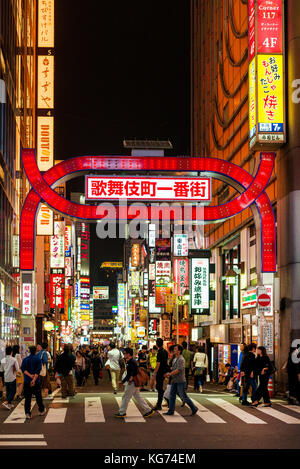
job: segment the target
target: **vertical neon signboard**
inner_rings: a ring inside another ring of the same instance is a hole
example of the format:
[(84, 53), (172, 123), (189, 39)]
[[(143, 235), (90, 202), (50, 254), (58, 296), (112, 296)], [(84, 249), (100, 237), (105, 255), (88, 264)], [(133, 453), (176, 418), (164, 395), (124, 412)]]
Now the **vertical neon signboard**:
[(249, 0), (249, 140), (250, 149), (259, 150), (266, 146), (270, 149), (275, 149), (282, 145), (286, 140), (285, 105), (285, 81), (284, 58), (284, 0)]

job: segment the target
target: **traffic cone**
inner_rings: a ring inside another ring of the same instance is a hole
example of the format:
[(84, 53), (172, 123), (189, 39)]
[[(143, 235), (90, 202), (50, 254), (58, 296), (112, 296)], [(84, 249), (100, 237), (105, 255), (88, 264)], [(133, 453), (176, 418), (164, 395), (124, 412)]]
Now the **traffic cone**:
[(268, 382), (268, 390), (270, 398), (272, 398), (274, 395), (274, 389), (273, 378), (271, 375)]

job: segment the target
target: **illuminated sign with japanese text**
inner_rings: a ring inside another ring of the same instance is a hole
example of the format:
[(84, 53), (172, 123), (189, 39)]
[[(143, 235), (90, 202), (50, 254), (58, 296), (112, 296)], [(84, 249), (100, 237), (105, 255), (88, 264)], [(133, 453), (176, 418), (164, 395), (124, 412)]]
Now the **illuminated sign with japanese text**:
[(55, 304), (58, 308), (64, 308), (64, 275), (62, 274), (51, 274), (50, 277), (50, 308), (55, 308)]
[(24, 315), (28, 315), (32, 313), (32, 287), (31, 283), (23, 283), (22, 286), (22, 314)]
[(140, 259), (140, 248), (139, 244), (133, 244), (131, 250), (131, 263), (132, 267), (136, 267), (139, 265)]
[(177, 289), (177, 295), (181, 296), (189, 286), (189, 266), (188, 259), (174, 259), (173, 263), (174, 267), (174, 278), (176, 283)]
[(46, 235), (50, 236), (53, 235), (53, 211), (45, 204), (41, 204), (38, 212), (37, 219), (37, 235), (41, 235), (45, 236)]
[(184, 257), (188, 255), (188, 235), (186, 234), (174, 234), (174, 256), (180, 257)]
[(191, 308), (201, 315), (201, 310), (209, 310), (209, 258), (192, 258), (191, 261)]
[(98, 287), (93, 287), (93, 299), (96, 300), (108, 300), (109, 298), (109, 286), (100, 286)]
[(64, 268), (64, 236), (61, 236), (56, 234), (52, 236), (51, 235), (50, 250), (50, 268)]
[(248, 5), (249, 13), (249, 130), (250, 148), (256, 150), (261, 149), (264, 144), (269, 148), (275, 148), (282, 145), (286, 140), (285, 109), (285, 90), (284, 49), (283, 43), (284, 31), (284, 0), (249, 0)]
[(39, 0), (38, 3), (38, 47), (54, 48), (54, 0)]
[(171, 262), (169, 261), (156, 261), (156, 285), (165, 285), (169, 283), (171, 279)]
[(138, 200), (171, 200), (202, 201), (209, 202), (211, 198), (210, 178), (169, 178), (163, 177), (159, 178), (131, 177), (114, 177), (86, 176), (86, 200), (114, 200), (119, 199)]
[(38, 83), (37, 90), (37, 105), (39, 109), (54, 109), (54, 56), (50, 55), (38, 55)]

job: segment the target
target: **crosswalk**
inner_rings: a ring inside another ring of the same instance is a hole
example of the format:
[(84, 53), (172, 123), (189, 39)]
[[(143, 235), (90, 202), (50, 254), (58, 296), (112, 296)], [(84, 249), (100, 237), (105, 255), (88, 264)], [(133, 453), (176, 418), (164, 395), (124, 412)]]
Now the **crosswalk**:
[[(275, 422), (291, 425), (300, 425), (300, 407), (284, 405), (282, 402), (274, 403), (272, 407), (245, 408), (235, 401), (225, 397), (197, 396), (191, 398), (198, 410), (194, 417), (190, 417), (190, 409), (186, 406), (181, 408), (179, 399), (173, 416), (163, 415), (167, 411), (166, 407), (151, 419), (145, 419), (142, 411), (132, 399), (128, 407), (125, 423), (147, 423), (160, 418), (162, 423), (176, 424), (196, 422), (200, 424), (229, 424), (236, 420), (248, 425), (270, 425)], [(75, 399), (65, 400), (57, 398), (50, 402), (45, 415), (39, 417), (35, 401), (32, 402), (32, 419), (28, 422), (48, 425), (55, 424), (71, 424), (70, 415), (75, 412), (82, 422), (88, 424), (104, 424), (114, 419), (113, 414), (117, 412), (123, 398), (102, 393), (95, 396), (86, 394), (77, 395)], [(0, 414), (0, 422), (8, 427), (12, 424), (21, 424), (25, 422), (24, 401), (23, 399), (9, 415), (3, 410)], [(156, 398), (148, 395), (142, 395), (150, 406), (156, 405)], [(0, 438), (0, 446), (4, 444)], [(22, 444), (27, 445), (26, 440)]]

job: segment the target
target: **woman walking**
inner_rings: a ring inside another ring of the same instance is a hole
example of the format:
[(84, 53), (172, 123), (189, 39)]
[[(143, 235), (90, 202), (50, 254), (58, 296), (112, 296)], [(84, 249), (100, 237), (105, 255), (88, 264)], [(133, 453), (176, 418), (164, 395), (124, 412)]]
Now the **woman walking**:
[(86, 367), (85, 358), (83, 354), (79, 350), (76, 352), (75, 371), (75, 375), (78, 388), (79, 386), (80, 388), (83, 384), (83, 379), (85, 375), (85, 371)]
[(15, 398), (17, 399), (21, 399), (22, 397), (23, 388), (24, 382), (24, 378), (23, 374), (21, 370), (22, 360), (20, 353), (20, 349), (19, 345), (14, 345), (13, 347), (13, 351), (12, 356), (17, 360), (19, 367), (19, 369), (16, 374), (16, 394)]
[(198, 347), (197, 351), (194, 356), (193, 360), (194, 366), (194, 390), (197, 391), (203, 392), (203, 382), (205, 375), (205, 368), (207, 371), (208, 367), (208, 357), (206, 353), (205, 352), (203, 347)]
[(257, 348), (257, 356), (255, 364), (256, 371), (259, 378), (259, 386), (255, 393), (255, 399), (251, 406), (254, 407), (258, 407), (259, 401), (263, 396), (264, 402), (264, 407), (271, 407), (271, 403), (268, 388), (268, 384), (270, 375), (274, 372), (274, 368), (267, 354), (265, 347), (261, 346)]
[(103, 367), (103, 362), (101, 357), (99, 354), (97, 349), (95, 349), (94, 351), (93, 349), (91, 360), (92, 369), (95, 385), (98, 385), (99, 379), (99, 374)]

